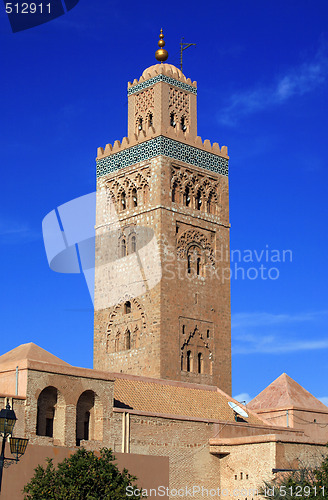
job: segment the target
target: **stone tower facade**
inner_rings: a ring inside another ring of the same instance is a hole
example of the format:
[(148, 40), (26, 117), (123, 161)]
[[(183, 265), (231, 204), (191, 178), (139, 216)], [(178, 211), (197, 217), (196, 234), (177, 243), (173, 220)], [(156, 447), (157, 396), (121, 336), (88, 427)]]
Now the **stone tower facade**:
[(170, 64), (157, 64), (145, 70), (140, 79), (128, 84), (128, 137), (98, 150), (97, 161), (97, 193), (94, 364), (94, 369), (219, 386), (226, 393), (231, 393), (230, 273), (229, 241), (228, 157), (227, 148), (197, 137), (197, 84), (185, 77), (180, 70)]

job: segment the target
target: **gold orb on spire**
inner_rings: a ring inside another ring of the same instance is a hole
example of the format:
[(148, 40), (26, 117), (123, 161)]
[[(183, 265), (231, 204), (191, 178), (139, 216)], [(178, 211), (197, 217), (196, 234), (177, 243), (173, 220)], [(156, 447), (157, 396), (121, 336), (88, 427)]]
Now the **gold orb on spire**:
[(163, 31), (161, 28), (159, 38), (158, 45), (160, 48), (156, 51), (155, 55), (156, 59), (162, 63), (163, 62), (167, 60), (168, 56), (168, 52), (163, 48), (165, 45)]

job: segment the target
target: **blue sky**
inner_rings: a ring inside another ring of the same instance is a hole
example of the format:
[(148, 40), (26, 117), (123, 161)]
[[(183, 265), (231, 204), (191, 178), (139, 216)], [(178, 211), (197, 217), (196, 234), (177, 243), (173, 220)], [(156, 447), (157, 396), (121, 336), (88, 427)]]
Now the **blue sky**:
[[(0, 16), (1, 66), (0, 100), (1, 186), (0, 247), (2, 265), (1, 282), (1, 353), (27, 342), (34, 342), (75, 366), (92, 367), (93, 323), (92, 305), (83, 275), (59, 274), (49, 270), (43, 244), (41, 225), (43, 217), (57, 206), (94, 190), (96, 148), (126, 136), (127, 120), (126, 83), (141, 76), (144, 69), (153, 64), (159, 30), (163, 26), (170, 63), (179, 65), (179, 37), (198, 44), (184, 53), (184, 73), (198, 84), (198, 134), (228, 147), (230, 158), (230, 189), (231, 247), (239, 252), (233, 265), (244, 266), (245, 278), (233, 267), (232, 302), (233, 396), (246, 393), (252, 398), (284, 371), (316, 396), (328, 400), (328, 380), (327, 227), (327, 206), (328, 34), (327, 29), (328, 7), (326, 0), (314, 2), (288, 0), (271, 2), (255, 1), (164, 3), (113, 2), (80, 0), (79, 4), (64, 16), (36, 28), (13, 34), (3, 9)], [(253, 279), (262, 264), (273, 279)], [(276, 262), (285, 249), (291, 252), (285, 262)], [(244, 262), (246, 255), (253, 258), (256, 262)]]

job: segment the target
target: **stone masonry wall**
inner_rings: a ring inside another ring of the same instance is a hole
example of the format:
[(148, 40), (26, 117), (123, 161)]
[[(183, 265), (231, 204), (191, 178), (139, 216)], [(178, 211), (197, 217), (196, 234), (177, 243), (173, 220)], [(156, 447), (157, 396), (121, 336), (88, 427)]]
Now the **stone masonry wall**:
[[(99, 178), (97, 195), (95, 313), (94, 368), (103, 370), (217, 385), (226, 392), (231, 393), (230, 320), (230, 299), (229, 260), (222, 259), (222, 248), (225, 256), (229, 254), (228, 181), (226, 177), (162, 157), (158, 157), (148, 162), (143, 162), (119, 172)], [(173, 182), (178, 175), (180, 181), (194, 179), (190, 189), (191, 204), (187, 207), (183, 203), (183, 184), (178, 188), (180, 192), (176, 201), (172, 201)], [(187, 274), (188, 250), (199, 253), (202, 268), (197, 276), (194, 269)], [(154, 232), (153, 244), (148, 254), (142, 251), (148, 244), (141, 234), (141, 247), (138, 238), (140, 228), (150, 229)], [(197, 185), (203, 190), (203, 207), (196, 208)], [(129, 234), (136, 235), (137, 255), (128, 246)], [(120, 339), (128, 330), (131, 335), (131, 344), (129, 350)], [(127, 302), (131, 302), (131, 313), (125, 315), (118, 311)], [(112, 259), (116, 263), (111, 271), (98, 263)], [(193, 354), (193, 365), (187, 371), (186, 358), (189, 349)], [(130, 194), (136, 184), (138, 203), (134, 208)], [(122, 237), (127, 248), (125, 257), (120, 256)], [(121, 185), (124, 189), (124, 210), (120, 210), (122, 195)], [(110, 240), (109, 233), (118, 235), (114, 243)], [(135, 268), (141, 269), (139, 282)], [(105, 248), (113, 248), (113, 257)], [(182, 330), (185, 322), (187, 328), (183, 337)], [(146, 183), (150, 191), (145, 195)], [(109, 197), (113, 208), (108, 208)], [(115, 353), (114, 345), (120, 346)], [(203, 356), (198, 363), (197, 355)]]
[[(104, 442), (108, 441), (109, 433), (109, 421), (111, 417), (113, 409), (113, 382), (109, 380), (102, 380), (64, 374), (30, 370), (28, 374), (28, 390), (25, 409), (26, 435), (32, 444), (47, 445), (76, 446), (76, 420), (77, 416), (76, 411), (78, 402), (81, 395), (86, 391), (93, 391), (96, 397), (97, 403), (94, 422), (95, 432), (90, 434), (97, 436), (100, 440)], [(37, 435), (38, 409), (38, 399), (43, 390), (50, 387), (55, 388), (58, 392), (57, 404), (55, 405), (53, 431), (53, 437), (49, 437), (45, 435)]]
[[(217, 489), (220, 485), (219, 459), (209, 453), (208, 439), (213, 436), (213, 423), (182, 420), (176, 420), (167, 418), (144, 416), (130, 414), (130, 453), (169, 457), (169, 488), (174, 489), (201, 487), (212, 489)], [(112, 442), (119, 443), (122, 433), (122, 414), (114, 411), (111, 427), (111, 436)], [(200, 500), (204, 497), (195, 490), (195, 500)], [(170, 499), (174, 498), (173, 494)]]

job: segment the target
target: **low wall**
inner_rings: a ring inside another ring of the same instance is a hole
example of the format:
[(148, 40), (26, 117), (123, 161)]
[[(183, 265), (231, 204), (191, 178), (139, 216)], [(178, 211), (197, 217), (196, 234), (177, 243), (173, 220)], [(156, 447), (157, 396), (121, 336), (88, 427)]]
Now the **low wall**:
[[(21, 500), (25, 497), (22, 491), (23, 488), (34, 474), (34, 469), (40, 464), (45, 464), (47, 456), (53, 459), (54, 464), (60, 462), (76, 451), (76, 448), (55, 447), (34, 445), (28, 445), (26, 453), (17, 464), (14, 464), (3, 470), (2, 490), (0, 496), (1, 500)], [(115, 452), (116, 462), (120, 470), (126, 468), (130, 473), (138, 478), (136, 482), (138, 486), (148, 490), (152, 488), (156, 488), (160, 486), (169, 487), (169, 461), (168, 457), (164, 457), (119, 453)], [(6, 446), (6, 456), (11, 457), (9, 443)], [(162, 498), (167, 500), (169, 496), (162, 496)]]

